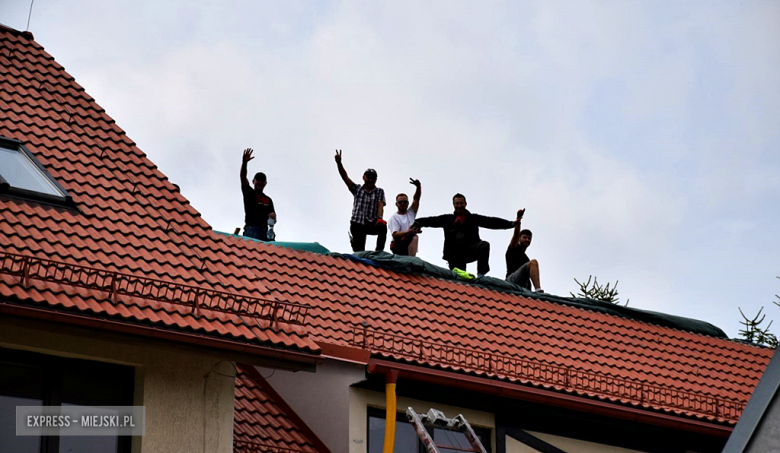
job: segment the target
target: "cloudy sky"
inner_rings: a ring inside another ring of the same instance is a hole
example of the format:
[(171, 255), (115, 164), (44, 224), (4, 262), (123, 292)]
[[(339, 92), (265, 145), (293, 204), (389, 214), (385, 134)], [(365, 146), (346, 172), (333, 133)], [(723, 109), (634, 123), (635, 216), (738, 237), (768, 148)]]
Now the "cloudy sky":
[[(740, 307), (752, 314), (764, 305), (780, 332), (780, 308), (771, 304), (780, 290), (780, 66), (780, 1), (586, 1), (426, 2), (170, 1), (36, 0), (29, 30), (170, 178), (216, 230), (231, 232), (244, 223), (238, 174), (243, 147), (256, 149), (249, 172), (266, 171), (279, 218), (277, 232), (279, 240), (319, 242), (333, 251), (349, 252), (347, 233), (352, 198), (336, 172), (334, 149), (343, 149), (345, 167), (356, 181), (367, 167), (376, 168), (387, 195), (414, 191), (407, 178), (419, 178), (424, 185), (420, 216), (450, 212), (454, 192), (466, 193), (471, 212), (510, 218), (518, 208), (527, 207), (524, 226), (535, 231), (529, 255), (540, 260), (543, 288), (562, 296), (578, 289), (573, 280), (595, 275), (603, 282), (619, 280), (620, 297), (632, 306), (706, 320), (737, 336)], [(22, 30), (27, 27), (29, 0), (0, 1), (0, 23)], [(483, 238), (492, 243), (491, 276), (504, 276), (503, 256), (511, 231), (484, 231)], [(443, 235), (431, 228), (421, 235), (421, 257), (440, 266)]]

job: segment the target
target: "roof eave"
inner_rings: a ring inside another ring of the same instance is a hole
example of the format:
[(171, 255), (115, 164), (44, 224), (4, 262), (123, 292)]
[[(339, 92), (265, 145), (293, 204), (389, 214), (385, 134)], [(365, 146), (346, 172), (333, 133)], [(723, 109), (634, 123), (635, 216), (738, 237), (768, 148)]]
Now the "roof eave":
[(532, 402), (627, 420), (722, 438), (728, 438), (734, 427), (715, 423), (644, 410), (545, 389), (520, 385), (508, 382), (413, 365), (371, 358), (367, 367), (368, 374), (376, 374), (397, 373), (397, 378), (430, 383), (482, 393), (505, 396)]
[(11, 304), (0, 301), (0, 315), (9, 315), (75, 326), (85, 327), (93, 329), (159, 340), (176, 342), (200, 348), (207, 348), (223, 351), (231, 355), (236, 355), (245, 361), (250, 361), (253, 356), (264, 366), (269, 366), (268, 360), (272, 361), (273, 367), (293, 371), (313, 371), (317, 364), (321, 363), (322, 359), (319, 355), (274, 347), (261, 346), (238, 341), (192, 333), (122, 322), (120, 321), (34, 307), (23, 306)]

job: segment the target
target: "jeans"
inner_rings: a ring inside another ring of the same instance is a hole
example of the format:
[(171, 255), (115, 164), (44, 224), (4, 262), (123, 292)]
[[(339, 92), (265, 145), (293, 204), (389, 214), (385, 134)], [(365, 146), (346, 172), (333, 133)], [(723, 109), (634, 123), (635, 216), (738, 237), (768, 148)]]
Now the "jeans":
[(244, 236), (264, 241), (268, 241), (267, 234), (267, 225), (260, 225), (262, 226), (254, 225), (245, 225), (244, 230)]

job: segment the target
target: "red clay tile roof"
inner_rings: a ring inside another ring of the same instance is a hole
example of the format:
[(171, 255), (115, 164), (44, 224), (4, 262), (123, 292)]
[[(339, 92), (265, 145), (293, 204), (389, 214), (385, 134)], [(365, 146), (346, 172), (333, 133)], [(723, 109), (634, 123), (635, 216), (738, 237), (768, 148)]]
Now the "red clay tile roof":
[[(19, 140), (73, 197), (77, 210), (0, 195), (0, 309), (8, 312), (32, 307), (62, 311), (172, 331), (182, 331), (252, 345), (318, 353), (319, 347), (309, 339), (301, 323), (305, 318), (306, 307), (278, 304), (279, 300), (211, 229), (186, 199), (71, 76), (28, 35), (0, 26), (0, 136)], [(281, 321), (275, 331), (273, 319)]]
[[(712, 421), (733, 423), (767, 364), (772, 351), (605, 314), (419, 275), (404, 275), (339, 259), (216, 235), (175, 188), (66, 72), (36, 43), (18, 33), (0, 27), (0, 135), (21, 140), (59, 182), (74, 196), (79, 212), (0, 197), (2, 234), (0, 246), (4, 252), (105, 270), (139, 279), (150, 277), (171, 286), (186, 285), (248, 297), (262, 297), (309, 305), (309, 338), (300, 326), (284, 322), (279, 332), (272, 331), (267, 320), (203, 309), (201, 318), (194, 317), (194, 301), (181, 306), (146, 292), (140, 298), (118, 290), (115, 304), (108, 295), (110, 279), (90, 288), (90, 284), (73, 285), (64, 277), (44, 282), (35, 272), (24, 290), (18, 259), (0, 269), (0, 310), (10, 299), (20, 305), (62, 309), (118, 320), (208, 333), (255, 343), (318, 351), (312, 340), (343, 345), (364, 343), (354, 329), (364, 320), (370, 325), (368, 344), (378, 356), (520, 382)], [(487, 362), (529, 363), (511, 369), (477, 365), (485, 353), (493, 354)], [(623, 390), (609, 392), (593, 383), (611, 379)], [(562, 376), (562, 370), (591, 374), (577, 381)], [(737, 411), (709, 408), (719, 403), (736, 401)], [(464, 348), (448, 357), (435, 355), (435, 350)], [(245, 264), (236, 257), (251, 254), (259, 258)], [(427, 341), (422, 354), (415, 340)], [(686, 395), (681, 404), (671, 391)], [(545, 365), (556, 372), (540, 374)]]
[(306, 453), (329, 452), (324, 446), (292, 411), (289, 407), (261, 376), (246, 367), (239, 367), (235, 383), (234, 416), (234, 452), (239, 453), (270, 452), (301, 452)]
[[(239, 253), (260, 256), (251, 265), (267, 287), (287, 300), (312, 305), (309, 324), (313, 337), (319, 342), (368, 347), (376, 356), (499, 378), (711, 421), (735, 423), (774, 351), (736, 342), (654, 325), (630, 319), (415, 274), (402, 274), (337, 258), (271, 246), (226, 236), (225, 241)], [(360, 324), (365, 320), (369, 327), (365, 335)]]

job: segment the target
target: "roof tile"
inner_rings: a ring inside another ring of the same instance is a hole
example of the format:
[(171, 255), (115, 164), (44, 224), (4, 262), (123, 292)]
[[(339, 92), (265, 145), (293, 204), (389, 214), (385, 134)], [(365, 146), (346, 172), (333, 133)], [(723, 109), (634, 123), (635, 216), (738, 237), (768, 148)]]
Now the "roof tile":
[[(270, 294), (268, 288), (237, 259), (224, 259), (231, 251), (172, 184), (167, 180), (105, 112), (37, 43), (15, 31), (0, 26), (0, 112), (0, 135), (22, 141), (27, 148), (73, 197), (77, 210), (59, 208), (7, 197), (0, 198), (3, 258), (13, 253), (36, 259), (52, 260), (72, 266), (86, 266), (131, 275), (251, 297)], [(201, 318), (181, 305), (125, 295), (118, 296), (115, 303), (109, 302), (106, 292), (32, 279), (27, 289), (22, 289), (18, 278), (0, 278), (0, 294), (15, 298), (17, 303), (79, 311), (84, 314), (163, 326), (177, 330), (194, 331), (262, 345), (317, 353), (319, 349), (302, 329), (288, 326), (284, 317), (275, 333), (270, 322), (231, 312), (216, 312), (203, 308)], [(204, 255), (222, 257), (218, 262), (203, 260)], [(11, 272), (3, 265), (0, 272)]]
[[(268, 449), (279, 448), (285, 451), (306, 452), (316, 453), (317, 451), (313, 443), (305, 436), (301, 430), (273, 399), (245, 373), (238, 372), (235, 382), (234, 417), (234, 452), (250, 451), (252, 447), (259, 448), (263, 447)], [(258, 451), (267, 451), (263, 449)]]
[[(551, 302), (420, 275), (398, 273), (345, 260), (277, 247), (268, 253), (269, 245), (225, 235), (225, 241), (241, 255), (258, 254), (275, 261), (272, 267), (256, 261), (249, 265), (271, 290), (312, 306), (310, 332), (318, 341), (346, 345), (362, 346), (361, 342), (351, 343), (356, 333), (362, 333), (361, 322), (366, 321), (377, 338), (390, 333), (404, 340), (396, 343), (392, 354), (368, 345), (377, 356), (548, 387), (626, 404), (639, 404), (629, 398), (483, 371), (468, 365), (421, 358), (401, 346), (420, 339), (431, 342), (431, 348), (458, 347), (479, 352), (577, 371), (593, 373), (631, 383), (689, 393), (698, 398), (707, 397), (746, 403), (771, 356), (773, 351), (729, 340), (711, 337)], [(737, 419), (676, 407), (663, 401), (642, 407), (733, 424)], [(329, 270), (319, 271), (324, 264)]]

